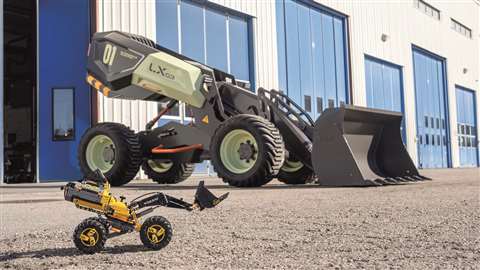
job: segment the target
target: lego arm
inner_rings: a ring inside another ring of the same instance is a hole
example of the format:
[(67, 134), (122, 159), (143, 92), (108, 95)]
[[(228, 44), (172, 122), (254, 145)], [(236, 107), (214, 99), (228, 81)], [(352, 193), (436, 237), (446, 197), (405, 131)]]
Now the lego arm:
[(160, 206), (172, 208), (183, 209), (190, 211), (197, 209), (202, 210), (206, 208), (210, 208), (214, 207), (222, 201), (227, 198), (229, 193), (226, 193), (219, 197), (217, 197), (208, 190), (204, 185), (204, 181), (200, 181), (196, 191), (194, 203), (189, 203), (161, 192), (156, 193), (152, 193), (146, 194), (135, 199), (129, 204), (129, 208), (135, 211), (144, 208), (149, 207)]

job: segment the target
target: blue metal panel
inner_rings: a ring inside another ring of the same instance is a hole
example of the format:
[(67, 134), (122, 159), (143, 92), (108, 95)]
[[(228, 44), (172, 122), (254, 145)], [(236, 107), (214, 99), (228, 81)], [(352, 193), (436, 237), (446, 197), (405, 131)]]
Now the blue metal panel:
[(231, 16), (229, 18), (229, 28), (230, 50), (230, 73), (234, 75), (238, 79), (248, 81), (250, 80), (250, 76), (249, 49), (249, 41), (248, 24), (245, 19)]
[(285, 19), (284, 21), (285, 16), (284, 1), (276, 1), (275, 4), (276, 17), (277, 33), (277, 41), (278, 63), (278, 72), (279, 90), (286, 92), (287, 88), (287, 69), (286, 48), (285, 25)]
[(458, 86), (456, 88), (457, 128), (460, 157), (460, 166), (465, 167), (475, 167), (479, 165), (478, 141), (476, 111), (476, 101), (474, 92), (468, 89)]
[(286, 0), (285, 5), (286, 47), (287, 63), (288, 85), (287, 93), (297, 104), (301, 104), (302, 98), (301, 99), (300, 70), (300, 59), (298, 39), (298, 17), (297, 4), (292, 1)]
[[(76, 154), (78, 143), (83, 133), (91, 125), (90, 89), (85, 82), (85, 75), (86, 57), (90, 34), (89, 1), (74, 1), (51, 0), (47, 1), (39, 1), (38, 7), (39, 13), (39, 70), (38, 108), (39, 156), (39, 177), (40, 181), (49, 180), (68, 180), (77, 179), (81, 177)], [(75, 94), (74, 113), (74, 140), (53, 141), (52, 128), (52, 119), (54, 118), (52, 110), (52, 98), (53, 88), (73, 88)]]
[[(280, 66), (279, 73), (281, 85), (286, 83), (288, 95), (296, 102), (308, 110), (313, 117), (317, 117), (322, 110), (330, 106), (338, 106), (347, 101), (347, 92), (348, 84), (347, 67), (346, 30), (345, 19), (337, 14), (333, 14), (320, 8), (314, 4), (305, 6), (304, 1), (298, 1), (284, 0), (283, 5), (277, 4), (277, 31), (284, 39), (278, 37), (279, 59), (279, 65), (286, 65), (286, 70)], [(287, 76), (286, 80), (281, 76)]]
[(347, 75), (347, 71), (345, 37), (345, 20), (335, 17), (333, 18), (334, 24), (334, 31), (335, 53), (336, 81), (337, 98), (337, 106), (339, 106), (342, 102), (347, 103), (347, 81), (348, 83)]
[[(365, 60), (367, 107), (370, 107), (380, 109), (395, 111), (404, 113), (403, 100), (402, 70), (400, 66), (372, 57), (366, 55)], [(404, 141), (405, 141), (405, 121), (403, 121), (401, 130)]]
[(311, 11), (310, 16), (311, 22), (312, 44), (314, 45), (312, 50), (313, 66), (313, 73), (315, 97), (315, 112), (314, 117), (317, 118), (321, 112), (325, 109), (325, 98), (326, 94), (325, 85), (325, 77), (324, 54), (326, 53), (323, 46), (323, 35), (322, 26), (321, 13), (315, 11)]
[(204, 36), (204, 19), (203, 8), (194, 4), (182, 1), (180, 6), (181, 10), (181, 53), (191, 58), (200, 62), (205, 63)]
[(417, 125), (419, 161), (420, 168), (444, 168), (450, 166), (450, 152), (448, 140), (448, 118), (446, 90), (445, 60), (424, 50), (414, 47), (413, 54), (415, 84), (417, 120)]
[(161, 45), (174, 51), (179, 51), (178, 28), (178, 14), (177, 10), (178, 6), (176, 1), (156, 1), (156, 14), (162, 20), (157, 24), (156, 33), (156, 37), (157, 43)]
[(313, 107), (314, 101), (313, 103), (314, 95), (313, 89), (312, 58), (312, 42), (311, 38), (310, 17), (310, 12), (308, 8), (304, 6), (298, 6), (297, 13), (298, 11), (298, 39), (299, 47), (300, 79), (300, 86), (301, 106), (306, 109), (306, 111), (310, 113), (310, 115), (315, 116), (315, 111)]
[[(249, 81), (254, 88), (255, 84), (255, 76), (252, 28), (251, 17), (241, 13), (210, 2), (192, 1), (170, 1), (158, 0), (156, 4), (157, 24), (157, 43), (173, 50), (178, 51), (187, 56), (200, 62), (233, 74), (237, 79)], [(177, 43), (181, 40), (181, 46)]]
[[(227, 71), (228, 69), (228, 63), (227, 40), (227, 24), (226, 26), (227, 17), (223, 14), (218, 13), (210, 10), (205, 10), (206, 30), (206, 44), (207, 58), (206, 63), (211, 66), (219, 69)], [(243, 61), (248, 62), (248, 56), (245, 56), (247, 59)], [(248, 71), (248, 64), (247, 69)]]

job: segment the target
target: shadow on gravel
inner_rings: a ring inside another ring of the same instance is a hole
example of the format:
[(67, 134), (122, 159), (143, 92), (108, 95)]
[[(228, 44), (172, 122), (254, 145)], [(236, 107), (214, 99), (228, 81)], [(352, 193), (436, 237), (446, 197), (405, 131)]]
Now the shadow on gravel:
[[(0, 254), (0, 262), (4, 262), (17, 259), (26, 258), (30, 258), (41, 259), (53, 257), (70, 257), (88, 255), (83, 253), (81, 253), (78, 249), (71, 247), (73, 248), (51, 248), (40, 250), (20, 252), (7, 252), (3, 254)], [(152, 251), (141, 245), (127, 245), (123, 246), (107, 247), (99, 254), (117, 254), (132, 253)]]
[[(322, 186), (314, 184), (301, 185), (297, 185), (273, 184), (267, 185), (260, 187), (244, 187), (240, 188), (227, 185), (228, 184), (222, 185), (208, 185), (208, 182), (205, 186), (209, 189), (233, 189), (241, 191), (246, 190), (244, 191), (255, 190), (267, 190), (288, 189), (286, 190), (293, 189), (310, 189), (339, 188), (337, 187), (330, 187)], [(197, 190), (197, 185), (181, 186), (171, 186), (153, 185), (149, 184), (145, 185), (141, 184), (132, 184), (126, 186), (120, 187), (124, 189), (145, 190)]]

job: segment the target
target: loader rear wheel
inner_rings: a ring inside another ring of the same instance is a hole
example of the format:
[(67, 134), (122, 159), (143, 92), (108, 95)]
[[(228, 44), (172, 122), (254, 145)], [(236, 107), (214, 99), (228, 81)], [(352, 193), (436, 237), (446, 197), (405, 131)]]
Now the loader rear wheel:
[(75, 245), (78, 249), (84, 253), (89, 254), (100, 252), (104, 247), (107, 237), (108, 233), (105, 227), (101, 222), (97, 220), (92, 218), (88, 218), (80, 223), (76, 228), (74, 232), (73, 239)]
[(225, 182), (232, 186), (243, 187), (254, 187), (261, 186), (269, 182), (279, 171), (283, 163), (285, 151), (283, 139), (278, 130), (271, 122), (259, 116), (251, 115), (238, 115), (229, 119), (220, 125), (212, 138), (211, 144), (211, 160), (218, 176)]
[(281, 182), (291, 185), (296, 185), (305, 184), (310, 182), (314, 179), (314, 174), (312, 170), (299, 161), (291, 160), (285, 160), (285, 161), (278, 175), (277, 174), (277, 179)]
[(152, 216), (145, 220), (141, 227), (140, 232), (140, 238), (145, 247), (154, 250), (159, 250), (167, 246), (171, 240), (173, 235), (173, 230), (171, 225), (169, 221), (165, 218), (161, 216)]
[(139, 170), (141, 163), (141, 146), (138, 136), (130, 129), (122, 124), (114, 123), (102, 123), (94, 126), (86, 131), (80, 142), (78, 150), (78, 156), (80, 167), (84, 175), (91, 175), (96, 169), (100, 169), (112, 186), (120, 186), (129, 182), (133, 179)]
[(154, 181), (160, 184), (174, 184), (179, 183), (185, 180), (192, 175), (195, 167), (194, 164), (188, 163), (183, 163), (176, 161), (170, 161), (164, 162), (156, 160), (146, 160), (142, 165), (142, 169), (147, 176)]

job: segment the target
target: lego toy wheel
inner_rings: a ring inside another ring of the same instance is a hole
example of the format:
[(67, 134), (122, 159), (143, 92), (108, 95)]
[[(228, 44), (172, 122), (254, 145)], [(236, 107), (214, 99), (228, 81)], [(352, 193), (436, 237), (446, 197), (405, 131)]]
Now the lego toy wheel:
[(81, 251), (88, 254), (92, 254), (101, 251), (104, 247), (107, 237), (108, 233), (104, 225), (99, 221), (93, 218), (88, 218), (81, 223), (77, 226), (74, 232), (73, 239), (75, 246)]
[(279, 171), (284, 161), (285, 150), (282, 136), (274, 124), (259, 116), (251, 115), (237, 115), (222, 123), (216, 131), (210, 144), (211, 160), (218, 176), (230, 185), (240, 187), (250, 187), (261, 186), (269, 182)]
[(124, 125), (116, 123), (102, 123), (94, 126), (86, 131), (81, 140), (78, 149), (78, 160), (83, 174), (87, 176), (92, 174), (96, 169), (100, 169), (112, 186), (120, 186), (127, 183), (133, 179), (139, 170), (141, 163), (141, 147), (138, 136), (134, 132)]
[(286, 159), (277, 177), (278, 180), (286, 184), (293, 185), (305, 184), (310, 182), (314, 179), (314, 174), (312, 170), (303, 164), (302, 162), (291, 159)]
[(173, 234), (173, 230), (169, 221), (165, 218), (161, 216), (152, 216), (145, 220), (141, 227), (140, 232), (140, 238), (145, 247), (154, 250), (159, 250), (163, 248), (168, 245), (171, 240)]
[(193, 174), (194, 168), (194, 164), (188, 163), (181, 163), (177, 161), (170, 161), (164, 162), (156, 160), (146, 160), (142, 165), (142, 169), (149, 178), (156, 182), (160, 184), (174, 184), (179, 183), (185, 180)]

